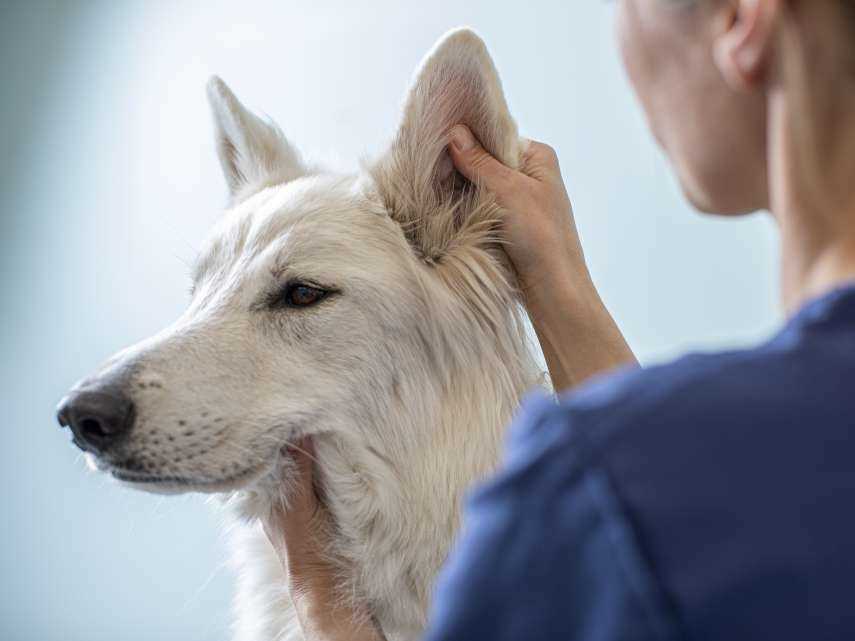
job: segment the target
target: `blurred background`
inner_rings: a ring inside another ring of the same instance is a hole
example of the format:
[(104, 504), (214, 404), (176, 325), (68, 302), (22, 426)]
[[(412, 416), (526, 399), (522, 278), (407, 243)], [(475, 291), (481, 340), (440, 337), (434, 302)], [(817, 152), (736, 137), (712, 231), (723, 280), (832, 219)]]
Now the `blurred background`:
[(111, 353), (158, 330), (179, 314), (186, 300), (189, 264), (226, 198), (214, 150), (203, 86), (210, 74), (220, 74), (247, 105), (273, 117), (308, 157), (347, 171), (362, 157), (380, 151), (395, 129), (402, 95), (419, 60), (444, 31), (470, 24), (484, 36), (494, 56), (523, 135), (550, 142), (558, 150), (591, 269), (605, 299), (637, 354), (646, 364), (685, 351), (748, 344), (777, 326), (774, 232), (766, 217), (720, 222), (691, 212), (651, 139), (621, 71), (612, 33), (613, 3), (536, 0), (527, 3), (477, 0), (211, 2), (121, 1), (16, 2), (0, 1), (0, 87), (0, 277), (2, 281), (2, 393), (7, 414), (0, 472), (5, 490), (0, 538), (0, 638), (10, 641), (205, 640), (228, 638), (231, 578), (219, 511), (199, 496), (163, 498), (129, 491), (85, 470), (83, 460), (54, 422), (53, 408), (67, 388)]

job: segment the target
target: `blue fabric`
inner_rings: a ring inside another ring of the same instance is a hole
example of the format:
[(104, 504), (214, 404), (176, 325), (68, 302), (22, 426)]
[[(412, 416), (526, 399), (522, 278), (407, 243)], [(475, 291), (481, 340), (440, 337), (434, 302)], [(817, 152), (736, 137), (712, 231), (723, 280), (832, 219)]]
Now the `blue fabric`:
[(529, 396), (510, 430), (502, 472), (469, 496), (461, 536), (437, 585), (427, 641), (461, 641), (776, 640), (855, 640), (855, 286), (811, 302), (770, 341), (755, 349), (710, 355), (690, 355), (666, 366), (622, 371), (555, 401), (544, 395)]

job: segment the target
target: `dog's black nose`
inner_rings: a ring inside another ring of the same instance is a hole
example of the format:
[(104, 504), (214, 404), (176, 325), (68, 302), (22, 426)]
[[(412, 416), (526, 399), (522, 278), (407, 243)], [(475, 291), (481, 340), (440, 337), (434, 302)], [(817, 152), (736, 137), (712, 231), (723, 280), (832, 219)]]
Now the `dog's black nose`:
[(82, 449), (98, 454), (103, 453), (131, 429), (134, 412), (133, 403), (123, 395), (114, 391), (89, 391), (81, 390), (70, 394), (61, 401), (57, 409), (57, 419), (62, 427), (69, 426), (74, 434), (74, 442)]

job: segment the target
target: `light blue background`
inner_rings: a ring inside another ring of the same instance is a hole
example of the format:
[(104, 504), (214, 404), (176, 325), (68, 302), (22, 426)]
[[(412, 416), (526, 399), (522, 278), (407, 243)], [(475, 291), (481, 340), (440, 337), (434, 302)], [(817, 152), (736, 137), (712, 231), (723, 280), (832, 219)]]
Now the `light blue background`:
[(200, 497), (159, 498), (122, 489), (84, 469), (82, 459), (53, 421), (53, 406), (68, 387), (112, 352), (161, 328), (179, 313), (186, 299), (188, 264), (226, 197), (214, 152), (203, 88), (209, 74), (219, 73), (247, 104), (273, 116), (308, 155), (347, 169), (363, 154), (378, 151), (393, 132), (404, 88), (416, 64), (440, 34), (456, 25), (474, 25), (487, 40), (502, 75), (511, 106), (525, 135), (550, 142), (559, 152), (591, 268), (604, 297), (639, 356), (646, 362), (693, 348), (740, 344), (762, 336), (777, 324), (774, 230), (763, 216), (736, 222), (702, 218), (690, 211), (650, 137), (621, 72), (612, 37), (612, 6), (600, 2), (468, 0), (319, 2), (5, 2), (0, 9), (0, 137), (0, 181), (2, 305), (2, 391), (5, 416), (0, 472), (5, 493), (0, 541), (0, 638), (11, 641), (204, 640), (227, 638), (231, 578), (217, 512)]

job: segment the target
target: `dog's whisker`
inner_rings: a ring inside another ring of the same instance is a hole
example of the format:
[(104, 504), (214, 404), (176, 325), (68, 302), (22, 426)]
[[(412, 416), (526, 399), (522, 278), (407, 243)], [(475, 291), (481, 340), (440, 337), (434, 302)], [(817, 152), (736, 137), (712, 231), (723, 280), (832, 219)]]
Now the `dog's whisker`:
[(218, 564), (212, 571), (203, 583), (196, 589), (194, 593), (184, 600), (183, 604), (178, 610), (179, 614), (184, 613), (194, 601), (198, 599), (202, 593), (206, 590), (217, 576), (222, 573), (222, 571), (228, 567), (228, 562), (224, 561)]

